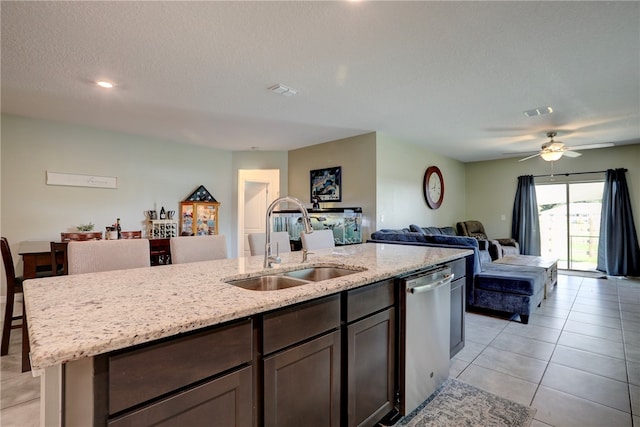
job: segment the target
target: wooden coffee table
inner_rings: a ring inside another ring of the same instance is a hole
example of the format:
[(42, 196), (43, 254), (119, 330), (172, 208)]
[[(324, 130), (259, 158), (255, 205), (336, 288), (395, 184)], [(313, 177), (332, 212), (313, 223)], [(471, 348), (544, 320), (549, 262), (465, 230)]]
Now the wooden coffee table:
[(546, 299), (548, 295), (552, 292), (557, 282), (557, 259), (551, 258), (546, 258), (537, 256), (525, 255), (508, 255), (492, 262), (498, 264), (537, 267), (544, 269), (546, 274), (544, 292), (544, 298)]

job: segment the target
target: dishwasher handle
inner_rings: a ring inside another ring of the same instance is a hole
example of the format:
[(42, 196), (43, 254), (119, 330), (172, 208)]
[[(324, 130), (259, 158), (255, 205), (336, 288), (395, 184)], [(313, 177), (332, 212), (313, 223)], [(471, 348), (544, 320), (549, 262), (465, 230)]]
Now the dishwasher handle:
[(407, 293), (413, 294), (417, 294), (430, 291), (435, 289), (441, 286), (451, 283), (454, 277), (454, 273), (449, 273), (444, 276), (444, 278), (438, 281), (426, 284), (413, 287), (407, 287)]

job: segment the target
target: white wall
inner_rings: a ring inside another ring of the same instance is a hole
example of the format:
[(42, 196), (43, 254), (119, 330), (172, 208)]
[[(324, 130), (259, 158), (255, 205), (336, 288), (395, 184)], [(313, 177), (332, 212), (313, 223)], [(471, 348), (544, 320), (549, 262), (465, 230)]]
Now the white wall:
[[(178, 210), (179, 203), (200, 185), (204, 185), (221, 204), (220, 211), (219, 233), (232, 237), (232, 152), (198, 146), (180, 144), (157, 139), (8, 115), (2, 115), (1, 186), (2, 211), (0, 228), (2, 235), (8, 238), (16, 258), (18, 243), (28, 240), (59, 240), (60, 232), (73, 230), (78, 224), (93, 222), (97, 231), (103, 231), (120, 217), (123, 230), (142, 230), (145, 220), (144, 211), (155, 208)], [(118, 177), (118, 189), (89, 188), (45, 185), (46, 171)]]
[[(377, 193), (377, 216), (376, 229), (391, 229), (408, 227), (411, 223), (421, 226), (455, 226), (455, 222), (465, 220), (465, 168), (463, 163), (431, 152), (425, 149), (378, 132), (376, 157), (377, 167), (376, 183)], [(425, 202), (423, 190), (423, 179), (427, 168), (433, 165), (438, 166), (442, 173), (445, 185), (445, 192), (443, 202), (440, 208), (436, 210), (430, 209)]]
[[(511, 233), (512, 212), (517, 183), (517, 177), (523, 175), (543, 175), (552, 173), (552, 164), (539, 158), (532, 159), (524, 162), (518, 162), (519, 157), (499, 160), (469, 163), (466, 164), (466, 216), (470, 219), (476, 219), (483, 223), (489, 236), (494, 238), (509, 237)], [(581, 151), (582, 156), (575, 158), (563, 158), (553, 164), (553, 174), (598, 171), (619, 168), (628, 168), (627, 177), (637, 231), (640, 231), (640, 145), (630, 145), (603, 149)], [(505, 214), (505, 220), (500, 219)]]

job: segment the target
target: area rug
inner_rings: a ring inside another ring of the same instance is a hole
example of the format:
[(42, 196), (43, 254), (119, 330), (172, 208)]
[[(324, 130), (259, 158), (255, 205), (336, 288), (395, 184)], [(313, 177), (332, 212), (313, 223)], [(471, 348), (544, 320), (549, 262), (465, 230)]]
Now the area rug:
[(412, 427), (435, 426), (451, 427), (456, 426), (529, 427), (537, 409), (517, 403), (482, 390), (458, 380), (449, 378), (433, 395), (418, 408), (395, 424), (395, 426)]

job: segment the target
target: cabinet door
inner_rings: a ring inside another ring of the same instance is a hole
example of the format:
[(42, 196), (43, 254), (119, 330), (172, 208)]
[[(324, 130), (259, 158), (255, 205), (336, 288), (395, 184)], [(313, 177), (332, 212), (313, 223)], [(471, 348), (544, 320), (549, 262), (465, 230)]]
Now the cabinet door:
[(107, 422), (109, 427), (173, 426), (177, 427), (192, 426), (247, 427), (252, 426), (252, 413), (253, 409), (252, 394), (252, 369), (250, 366), (177, 394), (153, 404)]
[(389, 412), (393, 409), (395, 382), (394, 368), (395, 364), (395, 309), (391, 308), (382, 312), (349, 325), (347, 330), (348, 340), (348, 426), (373, 426)]
[(340, 423), (340, 332), (336, 331), (275, 354), (264, 359), (264, 427), (338, 427)]
[(450, 339), (450, 357), (454, 356), (464, 347), (465, 333), (464, 323), (465, 309), (465, 279), (464, 277), (452, 282), (451, 287)]
[(196, 235), (218, 235), (217, 208), (217, 204), (199, 203), (196, 206), (196, 212), (194, 218), (195, 225), (196, 227), (194, 231)]

